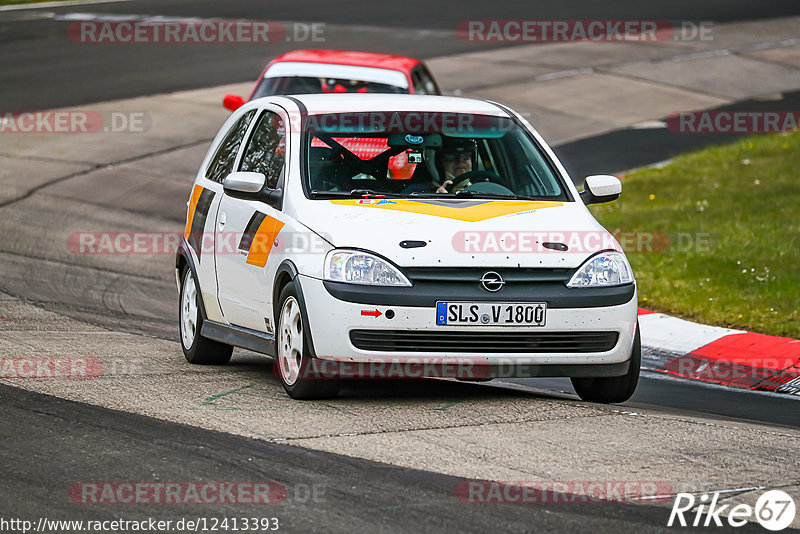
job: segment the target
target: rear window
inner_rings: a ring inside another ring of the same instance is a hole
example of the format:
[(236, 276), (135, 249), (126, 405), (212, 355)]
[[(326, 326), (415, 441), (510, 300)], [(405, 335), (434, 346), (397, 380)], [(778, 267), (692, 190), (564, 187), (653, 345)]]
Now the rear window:
[(402, 94), (408, 91), (396, 86), (367, 81), (335, 78), (295, 77), (278, 77), (276, 78), (263, 78), (256, 88), (253, 94), (252, 99), (273, 95), (296, 94), (343, 93), (385, 93)]

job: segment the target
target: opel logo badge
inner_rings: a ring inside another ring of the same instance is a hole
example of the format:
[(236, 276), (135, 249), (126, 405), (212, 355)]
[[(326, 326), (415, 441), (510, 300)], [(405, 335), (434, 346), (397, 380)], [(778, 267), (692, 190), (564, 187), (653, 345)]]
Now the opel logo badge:
[(503, 279), (501, 275), (496, 272), (491, 271), (485, 273), (480, 280), (482, 287), (487, 291), (492, 292), (496, 292), (500, 290), (505, 285), (505, 281)]

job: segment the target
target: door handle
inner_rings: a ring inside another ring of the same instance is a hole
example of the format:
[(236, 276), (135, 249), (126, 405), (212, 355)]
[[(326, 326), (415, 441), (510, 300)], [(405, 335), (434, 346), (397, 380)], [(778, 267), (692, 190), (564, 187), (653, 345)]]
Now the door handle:
[(226, 218), (227, 220), (226, 214), (225, 212), (221, 212), (218, 221), (218, 230), (219, 232), (223, 231), (224, 228), (226, 224)]

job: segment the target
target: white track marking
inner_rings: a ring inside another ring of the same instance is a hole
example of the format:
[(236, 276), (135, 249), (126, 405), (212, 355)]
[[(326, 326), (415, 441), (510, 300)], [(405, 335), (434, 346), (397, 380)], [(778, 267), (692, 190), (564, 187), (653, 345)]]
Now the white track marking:
[(6, 11), (29, 10), (49, 8), (67, 7), (77, 5), (84, 5), (106, 3), (128, 2), (132, 0), (66, 0), (62, 1), (44, 2), (32, 4), (15, 4), (3, 6), (0, 6), (0, 12)]

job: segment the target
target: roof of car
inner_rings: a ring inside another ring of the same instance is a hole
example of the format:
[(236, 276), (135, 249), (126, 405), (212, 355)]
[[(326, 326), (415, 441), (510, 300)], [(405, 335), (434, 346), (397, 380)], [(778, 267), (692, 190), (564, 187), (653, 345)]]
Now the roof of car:
[(356, 66), (375, 67), (408, 72), (421, 62), (417, 59), (396, 55), (355, 51), (306, 49), (287, 52), (275, 58), (271, 63), (287, 61), (327, 63)]
[[(338, 94), (314, 94), (294, 95), (290, 97), (301, 102), (310, 114), (351, 112), (392, 111), (445, 112), (456, 113), (470, 113), (499, 116), (508, 116), (498, 105), (487, 101), (468, 98), (430, 95), (387, 94), (383, 93), (340, 93)], [(286, 97), (276, 96), (251, 101), (255, 103), (264, 100), (273, 100)]]

